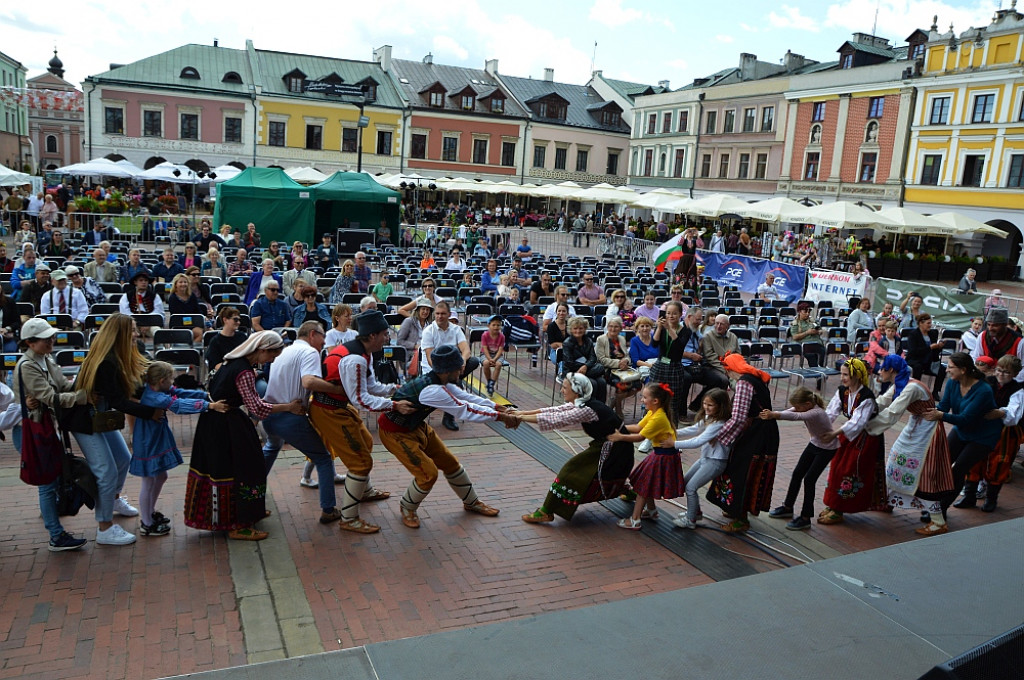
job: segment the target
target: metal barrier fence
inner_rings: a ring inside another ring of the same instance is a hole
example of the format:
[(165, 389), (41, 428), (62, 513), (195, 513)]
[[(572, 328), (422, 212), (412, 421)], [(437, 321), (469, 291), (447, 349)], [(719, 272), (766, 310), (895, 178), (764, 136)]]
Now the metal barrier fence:
[[(115, 237), (132, 237), (128, 240), (135, 241), (141, 232), (142, 224), (146, 215), (129, 213), (116, 214), (110, 213), (92, 213), (80, 212), (64, 213), (58, 212), (55, 216), (53, 227), (68, 235), (78, 234), (80, 236), (94, 229), (95, 224), (102, 223), (108, 228), (115, 229)], [(5, 213), (2, 223), (5, 235), (15, 235), (22, 221), (27, 220), (31, 223), (34, 232), (38, 232), (42, 227), (42, 219), (37, 216), (32, 216), (24, 211), (16, 213)], [(176, 218), (175, 224), (187, 221), (192, 223), (188, 217)]]

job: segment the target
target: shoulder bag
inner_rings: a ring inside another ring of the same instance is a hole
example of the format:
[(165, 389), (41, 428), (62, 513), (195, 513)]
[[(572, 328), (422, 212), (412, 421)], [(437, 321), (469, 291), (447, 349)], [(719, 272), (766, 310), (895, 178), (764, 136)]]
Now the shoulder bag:
[(42, 416), (40, 423), (33, 421), (29, 416), (24, 390), (23, 363), (18, 368), (19, 394), (22, 412), (22, 435), (20, 479), (27, 484), (35, 486), (44, 486), (52, 483), (61, 475), (62, 463), (65, 452), (64, 445), (54, 426), (54, 420), (45, 404), (40, 405)]

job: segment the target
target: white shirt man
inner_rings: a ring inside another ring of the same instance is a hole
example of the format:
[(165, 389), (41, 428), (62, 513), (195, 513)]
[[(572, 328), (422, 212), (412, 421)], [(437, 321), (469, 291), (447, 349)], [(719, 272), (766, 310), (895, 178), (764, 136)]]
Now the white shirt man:
[(443, 345), (449, 345), (456, 346), (462, 354), (464, 361), (469, 360), (469, 349), (467, 340), (464, 332), (458, 325), (450, 323), (450, 310), (444, 301), (435, 306), (435, 321), (428, 325), (422, 332), (420, 345), (422, 353), (420, 364), (421, 370), (424, 374), (431, 372), (430, 354), (434, 348)]
[(758, 286), (757, 291), (757, 297), (767, 301), (777, 300), (781, 298), (781, 296), (778, 290), (774, 285), (775, 276), (770, 273), (766, 275), (765, 283)]
[(40, 305), (41, 315), (60, 314), (70, 314), (76, 327), (81, 326), (89, 312), (89, 306), (82, 291), (73, 286), (69, 286), (66, 273), (62, 270), (58, 269), (51, 274), (51, 281), (55, 287), (43, 294)]

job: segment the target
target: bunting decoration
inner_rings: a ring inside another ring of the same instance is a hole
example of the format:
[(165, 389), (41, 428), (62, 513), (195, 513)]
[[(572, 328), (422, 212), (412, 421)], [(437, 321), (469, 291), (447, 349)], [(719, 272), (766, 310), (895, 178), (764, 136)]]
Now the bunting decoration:
[(31, 109), (46, 110), (56, 110), (78, 112), (84, 112), (84, 97), (82, 92), (75, 90), (67, 91), (47, 89), (23, 88), (17, 88), (9, 86), (0, 86), (0, 100), (10, 105), (23, 105)]

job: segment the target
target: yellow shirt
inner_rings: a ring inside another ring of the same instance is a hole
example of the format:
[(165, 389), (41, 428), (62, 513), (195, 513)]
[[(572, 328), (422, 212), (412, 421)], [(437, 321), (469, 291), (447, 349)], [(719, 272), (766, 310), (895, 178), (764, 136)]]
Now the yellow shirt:
[(649, 440), (657, 447), (661, 447), (661, 442), (671, 439), (675, 441), (675, 431), (670, 422), (663, 408), (656, 411), (650, 411), (639, 421), (640, 433), (645, 439)]

